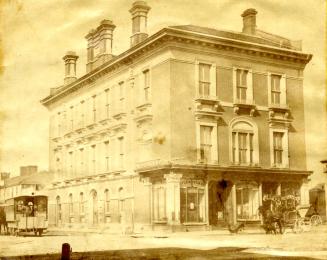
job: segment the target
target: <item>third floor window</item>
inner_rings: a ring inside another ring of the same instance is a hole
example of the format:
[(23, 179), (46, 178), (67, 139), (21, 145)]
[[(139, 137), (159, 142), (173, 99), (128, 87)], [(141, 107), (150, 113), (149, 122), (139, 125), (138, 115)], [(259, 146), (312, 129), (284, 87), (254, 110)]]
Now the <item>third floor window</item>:
[(281, 76), (279, 75), (271, 75), (271, 103), (274, 104), (278, 104), (279, 106), (281, 99), (281, 91), (280, 86)]
[(210, 73), (211, 65), (202, 63), (200, 63), (199, 66), (199, 95), (202, 96), (210, 96)]
[(237, 99), (241, 101), (245, 101), (247, 98), (247, 91), (248, 85), (247, 87), (247, 82), (248, 70), (238, 69), (236, 71), (236, 93)]

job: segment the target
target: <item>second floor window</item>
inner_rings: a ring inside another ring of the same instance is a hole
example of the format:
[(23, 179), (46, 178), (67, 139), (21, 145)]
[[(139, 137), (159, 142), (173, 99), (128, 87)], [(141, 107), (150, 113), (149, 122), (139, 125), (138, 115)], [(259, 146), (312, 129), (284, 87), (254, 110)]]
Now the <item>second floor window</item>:
[(237, 100), (241, 102), (245, 102), (247, 98), (247, 80), (248, 70), (238, 69), (236, 71), (236, 94)]
[(69, 214), (70, 216), (73, 215), (73, 198), (72, 194), (69, 194)]
[(110, 212), (110, 196), (109, 191), (107, 188), (105, 191), (105, 212), (108, 213)]
[(210, 96), (210, 73), (211, 65), (207, 64), (200, 63), (199, 66), (199, 95), (202, 96)]
[(144, 83), (143, 87), (144, 95), (144, 101), (146, 102), (150, 101), (150, 75), (149, 70), (145, 70), (144, 72), (143, 70), (143, 75)]
[(279, 75), (271, 75), (271, 103), (279, 105), (281, 100), (281, 87), (280, 89), (281, 76)]
[(82, 191), (80, 194), (80, 203), (79, 207), (80, 211), (80, 214), (83, 215), (85, 210), (84, 209), (84, 195)]
[(280, 132), (274, 132), (273, 135), (273, 151), (274, 155), (273, 156), (275, 165), (279, 165), (283, 164), (283, 137), (284, 133)]
[(118, 137), (119, 147), (119, 168), (122, 169), (123, 169), (124, 165), (124, 137), (120, 137), (119, 139)]
[(107, 142), (104, 142), (105, 154), (105, 170), (107, 173), (110, 169), (110, 156), (109, 151), (110, 153), (109, 148), (109, 141), (105, 141)]
[(92, 120), (94, 124), (96, 121), (96, 97), (95, 94), (92, 98)]
[(212, 128), (214, 127), (208, 126), (200, 126), (200, 160), (204, 162), (211, 162), (212, 156), (211, 157), (212, 149)]
[(232, 147), (233, 155), (232, 157), (235, 164), (237, 162), (241, 164), (249, 163), (253, 163), (253, 133), (241, 132), (233, 132), (232, 135)]

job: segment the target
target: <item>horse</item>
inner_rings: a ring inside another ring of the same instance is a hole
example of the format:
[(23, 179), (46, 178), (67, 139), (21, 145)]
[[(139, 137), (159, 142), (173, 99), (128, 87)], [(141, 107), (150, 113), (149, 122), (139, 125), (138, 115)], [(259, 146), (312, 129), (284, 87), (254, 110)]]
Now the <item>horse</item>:
[(270, 208), (269, 207), (261, 206), (258, 209), (263, 218), (263, 227), (266, 233), (267, 234), (271, 233), (276, 234), (278, 233), (277, 226), (281, 235), (283, 232), (283, 221), (282, 214), (278, 212), (274, 214)]
[(6, 219), (6, 214), (4, 208), (5, 207), (0, 207), (0, 235), (1, 233), (1, 229), (2, 225), (4, 228), (4, 232), (7, 233), (8, 233), (8, 225)]

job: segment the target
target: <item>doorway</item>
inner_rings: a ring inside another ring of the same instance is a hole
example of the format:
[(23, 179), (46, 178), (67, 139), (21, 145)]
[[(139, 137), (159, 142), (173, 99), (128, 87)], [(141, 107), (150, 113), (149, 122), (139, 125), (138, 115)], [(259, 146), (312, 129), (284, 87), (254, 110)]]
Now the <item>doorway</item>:
[(231, 191), (232, 183), (224, 179), (219, 181), (211, 181), (209, 184), (209, 220), (209, 224), (215, 226), (225, 226), (229, 222), (229, 218), (232, 217), (232, 206), (231, 195), (230, 197)]

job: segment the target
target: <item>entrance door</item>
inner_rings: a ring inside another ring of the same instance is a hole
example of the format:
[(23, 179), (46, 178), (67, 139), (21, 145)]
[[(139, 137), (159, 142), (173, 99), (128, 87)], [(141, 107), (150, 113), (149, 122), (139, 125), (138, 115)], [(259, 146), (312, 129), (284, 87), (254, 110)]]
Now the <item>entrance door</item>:
[(230, 199), (230, 194), (232, 183), (225, 180), (219, 181), (213, 181), (209, 183), (209, 225), (224, 225), (228, 222), (229, 216), (232, 216), (232, 208), (230, 204), (231, 200)]
[(97, 201), (98, 203), (97, 197), (97, 193), (94, 189), (92, 192), (91, 190), (91, 208), (92, 220), (92, 224), (94, 225), (98, 224), (98, 208)]

